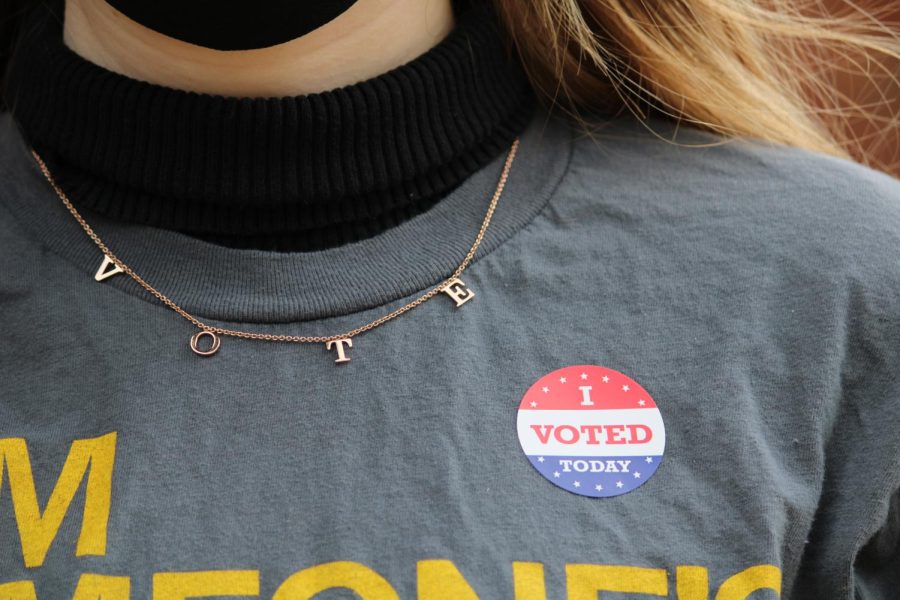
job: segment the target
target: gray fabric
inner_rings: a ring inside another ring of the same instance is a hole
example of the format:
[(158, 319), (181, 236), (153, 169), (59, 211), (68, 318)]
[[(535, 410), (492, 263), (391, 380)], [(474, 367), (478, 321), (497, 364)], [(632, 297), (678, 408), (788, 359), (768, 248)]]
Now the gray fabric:
[[(117, 432), (105, 554), (75, 556), (85, 498), (83, 481), (41, 566), (25, 568), (6, 464), (0, 489), (0, 583), (33, 579), (39, 598), (70, 598), (81, 573), (129, 576), (132, 598), (150, 598), (154, 572), (228, 570), (259, 570), (260, 597), (269, 598), (292, 573), (332, 561), (358, 562), (382, 575), (402, 598), (417, 598), (417, 562), (449, 559), (481, 599), (513, 598), (513, 561), (543, 563), (547, 599), (567, 598), (567, 564), (620, 565), (665, 570), (669, 599), (684, 582), (683, 565), (708, 568), (710, 599), (726, 579), (755, 565), (773, 565), (783, 572), (783, 599), (898, 598), (900, 579), (898, 487), (900, 483), (900, 183), (858, 165), (798, 150), (741, 142), (691, 149), (672, 145), (624, 118), (589, 138), (540, 112), (524, 136), (494, 223), (465, 280), (477, 296), (459, 309), (444, 294), (355, 340), (350, 363), (340, 366), (323, 346), (294, 346), (226, 338), (216, 357), (196, 358), (186, 344), (194, 328), (121, 275), (94, 282), (101, 256), (43, 180), (8, 115), (0, 122), (0, 438), (26, 440), (41, 510), (52, 492), (73, 441)], [(329, 334), (352, 328), (401, 305), (451, 273), (471, 242), (502, 166), (502, 155), (430, 211), (375, 239), (310, 255), (280, 255), (218, 247), (177, 234), (87, 217), (113, 249), (140, 274), (208, 321), (285, 334)], [(524, 457), (516, 433), (516, 410), (526, 389), (543, 374), (572, 364), (597, 364), (623, 372), (647, 388), (661, 409), (667, 434), (665, 459), (652, 479), (628, 495), (597, 499), (575, 495), (546, 482)], [(708, 135), (684, 130), (678, 141), (706, 144)], [(316, 598), (356, 597), (336, 588)], [(655, 596), (601, 592), (600, 598)], [(776, 592), (761, 590), (748, 598), (776, 598)]]

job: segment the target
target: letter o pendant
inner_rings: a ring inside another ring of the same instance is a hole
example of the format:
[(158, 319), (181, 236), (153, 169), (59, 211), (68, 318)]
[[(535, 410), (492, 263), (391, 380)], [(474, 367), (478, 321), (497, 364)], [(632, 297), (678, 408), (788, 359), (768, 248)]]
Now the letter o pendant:
[[(219, 350), (221, 342), (219, 336), (212, 332), (205, 330), (200, 330), (191, 337), (190, 344), (192, 351), (199, 356), (212, 356)], [(211, 344), (209, 348), (205, 350), (202, 350), (199, 345), (199, 340), (205, 336), (209, 336), (211, 339)]]

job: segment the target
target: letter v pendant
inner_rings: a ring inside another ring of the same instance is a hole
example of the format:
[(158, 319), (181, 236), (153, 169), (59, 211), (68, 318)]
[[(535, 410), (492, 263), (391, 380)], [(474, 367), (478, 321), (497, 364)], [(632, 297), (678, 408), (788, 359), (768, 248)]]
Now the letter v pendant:
[(215, 355), (221, 347), (221, 337), (226, 336), (254, 340), (293, 343), (323, 343), (326, 350), (335, 352), (335, 364), (350, 363), (349, 350), (354, 347), (353, 340), (361, 334), (371, 330), (407, 312), (441, 293), (448, 295), (458, 308), (473, 299), (476, 293), (459, 278), (473, 259), (485, 235), (505, 186), (519, 143), (517, 137), (510, 147), (498, 182), (474, 241), (463, 259), (450, 276), (412, 301), (366, 324), (346, 332), (334, 335), (290, 335), (268, 334), (213, 326), (205, 323), (185, 310), (163, 293), (151, 285), (115, 255), (86, 221), (56, 182), (45, 162), (33, 148), (31, 152), (48, 182), (71, 214), (103, 254), (102, 261), (93, 278), (99, 283), (119, 274), (124, 274), (130, 277), (149, 293), (175, 312), (199, 329), (190, 339), (190, 348), (196, 355), (206, 357)]

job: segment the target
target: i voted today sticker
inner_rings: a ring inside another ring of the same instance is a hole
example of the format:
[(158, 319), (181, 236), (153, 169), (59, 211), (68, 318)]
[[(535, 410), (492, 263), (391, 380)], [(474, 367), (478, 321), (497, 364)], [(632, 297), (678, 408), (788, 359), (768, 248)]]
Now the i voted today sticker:
[(555, 370), (538, 379), (525, 394), (519, 407), (517, 425), (519, 441), (526, 456), (541, 475), (557, 486), (576, 494), (593, 497), (613, 497), (633, 491), (653, 476), (661, 463), (665, 446), (665, 431), (662, 416), (650, 394), (629, 376), (609, 368), (593, 365), (574, 365)]

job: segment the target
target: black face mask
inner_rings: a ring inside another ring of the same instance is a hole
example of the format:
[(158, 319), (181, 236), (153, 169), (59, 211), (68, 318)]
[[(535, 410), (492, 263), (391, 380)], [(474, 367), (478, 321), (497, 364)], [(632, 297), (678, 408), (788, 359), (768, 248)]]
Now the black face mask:
[(170, 37), (193, 44), (219, 50), (242, 50), (269, 47), (294, 39), (310, 32), (333, 20), (352, 6), (357, 0), (259, 0), (252, 2), (236, 0), (105, 0), (112, 6), (133, 20), (148, 28)]

